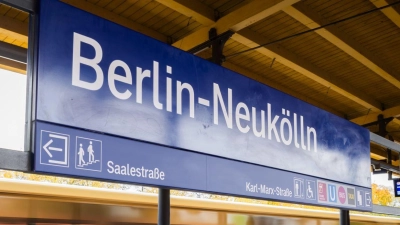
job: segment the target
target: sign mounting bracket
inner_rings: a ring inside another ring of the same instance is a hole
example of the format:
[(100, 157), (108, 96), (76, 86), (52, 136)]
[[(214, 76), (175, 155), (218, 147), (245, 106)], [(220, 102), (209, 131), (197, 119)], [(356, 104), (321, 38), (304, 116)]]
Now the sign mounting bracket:
[(235, 32), (229, 30), (219, 35), (218, 36), (217, 31), (214, 27), (209, 30), (209, 40), (187, 51), (190, 53), (195, 54), (196, 54), (206, 49), (211, 47), (212, 49), (212, 57), (208, 60), (216, 64), (221, 65), (225, 61), (225, 57), (223, 54), (223, 49), (226, 42)]

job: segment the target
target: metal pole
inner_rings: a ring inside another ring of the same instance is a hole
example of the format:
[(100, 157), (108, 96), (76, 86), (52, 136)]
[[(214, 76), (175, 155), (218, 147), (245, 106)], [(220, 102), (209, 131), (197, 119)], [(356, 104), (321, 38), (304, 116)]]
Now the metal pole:
[(159, 188), (158, 207), (158, 225), (170, 225), (170, 190), (168, 189)]
[(32, 11), (30, 12), (29, 23), (28, 45), (27, 58), (27, 76), (26, 99), (25, 124), (24, 151), (32, 151), (32, 128), (33, 130), (32, 122), (34, 118), (34, 93), (36, 90), (35, 86), (36, 78), (36, 73), (37, 65), (36, 67), (37, 60), (38, 28), (38, 16), (37, 12), (39, 1), (37, 1), (32, 7)]
[(350, 225), (350, 221), (349, 210), (342, 210), (341, 208), (340, 213), (340, 225)]

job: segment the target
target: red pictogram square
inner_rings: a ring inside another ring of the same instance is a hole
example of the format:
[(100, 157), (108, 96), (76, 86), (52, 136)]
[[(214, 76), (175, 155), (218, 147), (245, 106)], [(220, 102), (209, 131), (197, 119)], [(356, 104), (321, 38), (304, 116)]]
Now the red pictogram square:
[(327, 190), (326, 186), (327, 187), (326, 183), (318, 182), (318, 200), (321, 201), (327, 201)]

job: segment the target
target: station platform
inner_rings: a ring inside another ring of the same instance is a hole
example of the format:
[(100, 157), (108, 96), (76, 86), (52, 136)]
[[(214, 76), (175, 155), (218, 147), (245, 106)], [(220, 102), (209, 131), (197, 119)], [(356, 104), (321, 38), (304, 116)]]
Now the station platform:
[[(30, 181), (1, 178), (0, 183), (0, 224), (14, 223), (19, 224), (33, 223), (60, 224), (157, 224), (157, 193), (144, 193), (119, 190), (112, 190), (101, 188), (85, 187)], [(250, 203), (203, 199), (177, 196), (171, 196), (171, 224), (206, 225), (223, 225), (294, 224), (311, 224), (328, 225), (339, 224), (339, 210), (328, 211), (302, 208), (292, 208), (279, 206)], [(358, 224), (400, 224), (400, 218), (350, 212), (351, 221)]]

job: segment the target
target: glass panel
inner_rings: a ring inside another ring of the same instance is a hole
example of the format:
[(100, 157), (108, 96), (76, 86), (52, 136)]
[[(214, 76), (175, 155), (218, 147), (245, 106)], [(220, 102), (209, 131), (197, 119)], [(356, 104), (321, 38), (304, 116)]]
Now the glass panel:
[(26, 70), (26, 63), (21, 55), (25, 52), (28, 46), (29, 13), (20, 10), (5, 4), (0, 4), (0, 17), (2, 17), (0, 24), (0, 43), (3, 49), (0, 53), (0, 148), (4, 149), (24, 151), (25, 118), (26, 104), (26, 85), (27, 81)]
[(17, 150), (24, 151), (24, 140), (25, 118), (26, 87), (27, 80), (25, 75), (20, 74), (6, 70), (0, 68), (0, 148), (7, 149)]
[[(388, 174), (383, 171), (383, 173), (379, 174), (378, 175), (376, 171), (371, 177), (372, 177), (372, 198), (373, 204), (396, 207), (400, 208), (400, 198), (395, 198), (394, 195), (394, 185), (393, 180), (388, 180)], [(393, 174), (393, 178), (397, 178), (399, 177), (395, 175), (397, 174)]]

